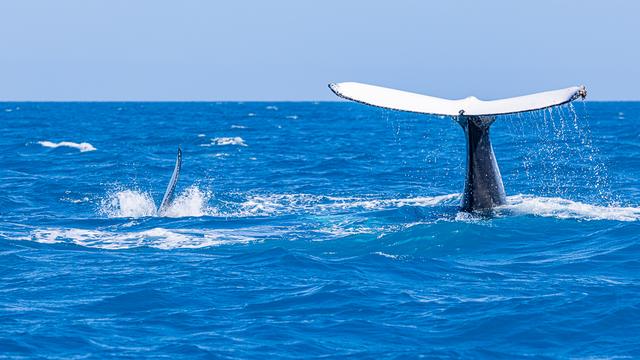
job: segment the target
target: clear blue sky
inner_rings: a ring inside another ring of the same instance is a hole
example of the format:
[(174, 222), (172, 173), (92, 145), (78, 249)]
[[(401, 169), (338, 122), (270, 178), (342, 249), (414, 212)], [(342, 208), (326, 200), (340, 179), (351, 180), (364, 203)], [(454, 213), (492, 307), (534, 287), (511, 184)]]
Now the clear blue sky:
[(0, 6), (0, 100), (335, 100), (325, 84), (334, 81), (359, 81), (452, 98), (474, 95), (488, 99), (583, 84), (587, 85), (591, 100), (640, 100), (640, 1), (420, 1), (274, 0), (268, 1), (56, 0), (2, 0)]

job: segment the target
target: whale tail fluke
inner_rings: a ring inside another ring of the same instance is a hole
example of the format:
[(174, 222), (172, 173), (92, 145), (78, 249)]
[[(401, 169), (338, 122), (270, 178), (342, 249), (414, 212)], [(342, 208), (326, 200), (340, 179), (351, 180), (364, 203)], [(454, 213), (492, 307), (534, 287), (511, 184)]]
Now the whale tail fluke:
[(426, 114), (456, 116), (460, 115), (475, 116), (491, 116), (518, 113), (542, 109), (567, 103), (579, 98), (585, 98), (587, 94), (585, 86), (575, 86), (563, 89), (543, 92), (523, 96), (487, 101), (481, 100), (472, 96), (463, 99), (453, 100), (424, 95), (372, 85), (354, 82), (330, 83), (329, 88), (339, 97), (369, 105), (396, 110)]
[(507, 203), (504, 186), (490, 139), (489, 130), (497, 115), (512, 114), (543, 109), (568, 103), (579, 98), (585, 99), (587, 93), (584, 86), (577, 86), (522, 96), (489, 101), (484, 101), (471, 96), (460, 100), (451, 100), (354, 82), (330, 83), (329, 88), (337, 95), (346, 99), (373, 106), (389, 109), (425, 114), (451, 116), (462, 126), (466, 137), (467, 148), (465, 189), (460, 210), (467, 212), (490, 209)]
[(178, 148), (177, 156), (174, 169), (171, 177), (165, 192), (160, 206), (158, 210), (158, 214), (162, 216), (166, 212), (170, 205), (173, 199), (175, 190), (179, 176), (181, 168), (182, 160), (182, 152), (180, 146)]

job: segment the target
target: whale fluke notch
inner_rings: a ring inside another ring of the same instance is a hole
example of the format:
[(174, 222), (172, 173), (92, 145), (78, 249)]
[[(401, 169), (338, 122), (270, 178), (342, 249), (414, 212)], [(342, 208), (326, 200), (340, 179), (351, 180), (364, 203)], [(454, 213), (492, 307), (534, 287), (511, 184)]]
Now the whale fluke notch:
[(472, 96), (458, 100), (445, 99), (377, 86), (354, 82), (330, 83), (329, 88), (337, 95), (343, 98), (365, 104), (389, 109), (426, 114), (456, 116), (462, 111), (465, 116), (491, 116), (518, 113), (542, 109), (567, 103), (576, 99), (586, 97), (586, 90), (584, 86), (575, 86), (563, 89), (543, 92), (523, 96), (487, 101), (481, 100)]
[(465, 186), (460, 210), (467, 212), (489, 209), (506, 204), (506, 193), (490, 139), (489, 130), (497, 115), (501, 115), (525, 112), (543, 109), (568, 103), (579, 98), (584, 99), (587, 94), (585, 86), (578, 86), (528, 95), (489, 101), (484, 101), (472, 96), (458, 100), (451, 100), (354, 82), (330, 83), (329, 88), (340, 97), (368, 105), (395, 110), (426, 114), (451, 116), (460, 124), (465, 133), (467, 148)]
[(181, 149), (179, 146), (178, 149), (177, 156), (173, 172), (165, 192), (160, 206), (158, 210), (158, 215), (163, 215), (169, 207), (174, 196), (174, 193), (180, 173), (182, 161), (182, 154)]

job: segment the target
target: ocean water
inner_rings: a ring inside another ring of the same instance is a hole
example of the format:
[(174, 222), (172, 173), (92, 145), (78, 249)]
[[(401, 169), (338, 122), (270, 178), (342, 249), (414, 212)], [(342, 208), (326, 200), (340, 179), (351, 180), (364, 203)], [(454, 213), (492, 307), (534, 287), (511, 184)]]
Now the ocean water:
[[(640, 126), (640, 102), (589, 102), (526, 114), (500, 117), (492, 127), (492, 138), (510, 203), (488, 216), (457, 212), (464, 181), (464, 135), (453, 119), (388, 111), (345, 102), (300, 103), (0, 103), (0, 358), (385, 358), (640, 358)], [(156, 210), (170, 177), (178, 146), (183, 149), (183, 166), (174, 202), (162, 218)]]

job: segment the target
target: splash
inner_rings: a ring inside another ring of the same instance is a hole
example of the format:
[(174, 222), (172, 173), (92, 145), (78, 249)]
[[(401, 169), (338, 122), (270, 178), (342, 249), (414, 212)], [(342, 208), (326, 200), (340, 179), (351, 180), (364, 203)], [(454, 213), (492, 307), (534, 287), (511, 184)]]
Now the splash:
[[(405, 207), (414, 207), (419, 208), (438, 207), (457, 209), (462, 195), (457, 193), (444, 195), (397, 198), (378, 198), (346, 197), (304, 194), (244, 194), (231, 200), (218, 199), (215, 207), (210, 205), (212, 194), (195, 186), (191, 186), (178, 194), (163, 216), (172, 218), (212, 216), (230, 218), (265, 217), (292, 215), (327, 216), (363, 213), (397, 209)], [(609, 205), (595, 205), (566, 199), (559, 197), (543, 197), (520, 194), (507, 197), (507, 205), (496, 208), (498, 216), (521, 215), (530, 215), (563, 219), (627, 221), (640, 221), (640, 207)], [(100, 204), (99, 213), (110, 218), (134, 218), (158, 216), (157, 207), (149, 193), (137, 190), (126, 189), (112, 192)], [(476, 221), (478, 217), (468, 213), (457, 212), (451, 220), (458, 221)], [(367, 228), (365, 232), (373, 231)], [(359, 233), (364, 230), (356, 229)]]
[(110, 218), (135, 218), (153, 216), (157, 215), (157, 208), (150, 194), (135, 190), (126, 189), (122, 191), (117, 191), (109, 194), (107, 198), (100, 202), (100, 206), (99, 213), (105, 215)]
[[(103, 199), (100, 203), (99, 213), (110, 218), (129, 218), (152, 217), (159, 216), (157, 207), (152, 197), (149, 193), (137, 190), (126, 189), (119, 191), (115, 191), (109, 194), (106, 199)], [(171, 204), (163, 215), (166, 217), (198, 217), (205, 216), (213, 212), (208, 206), (208, 202), (211, 196), (210, 192), (202, 190), (195, 186), (191, 186), (178, 195)]]
[[(149, 247), (167, 250), (211, 247), (280, 239), (292, 240), (305, 238), (312, 234), (313, 241), (322, 241), (358, 235), (380, 238), (386, 235), (405, 231), (416, 226), (447, 222), (490, 224), (494, 218), (483, 217), (473, 213), (451, 212), (437, 212), (427, 216), (405, 217), (405, 222), (389, 223), (371, 211), (398, 209), (404, 207), (439, 207), (452, 210), (459, 208), (460, 193), (438, 196), (389, 199), (367, 199), (351, 197), (337, 197), (302, 194), (274, 194), (263, 196), (252, 196), (236, 204), (238, 208), (230, 208), (220, 211), (208, 206), (209, 194), (194, 186), (181, 193), (166, 213), (166, 217), (203, 216), (221, 216), (233, 221), (233, 217), (270, 216), (302, 214), (304, 221), (284, 226), (261, 225), (218, 229), (196, 229), (190, 228), (170, 229), (162, 227), (155, 227), (148, 229), (136, 229), (141, 223), (133, 222), (106, 229), (52, 228), (32, 230), (27, 236), (13, 238), (44, 243), (68, 243), (86, 247), (117, 250), (141, 247)], [(558, 198), (548, 198), (529, 195), (508, 196), (508, 204), (496, 209), (497, 218), (527, 215), (560, 219), (626, 221), (640, 221), (640, 207), (599, 206)], [(158, 216), (155, 205), (149, 194), (131, 189), (112, 193), (104, 202), (102, 211), (110, 217), (129, 217)], [(383, 257), (389, 254), (376, 253)]]
[(209, 192), (202, 191), (197, 187), (191, 186), (178, 196), (173, 201), (166, 211), (164, 215), (168, 217), (201, 217), (209, 214), (208, 202), (211, 196)]
[(554, 217), (560, 219), (602, 220), (625, 221), (636, 221), (640, 220), (640, 207), (605, 206), (593, 205), (569, 200), (556, 197), (539, 197), (528, 195), (516, 195), (508, 197), (508, 204), (498, 209), (505, 209), (515, 214), (526, 214), (544, 217)]
[[(590, 195), (587, 200), (597, 202), (611, 202), (615, 200), (611, 189), (608, 171), (603, 158), (594, 142), (586, 109), (583, 116), (578, 116), (573, 103), (525, 114), (504, 115), (511, 133), (512, 143), (520, 149), (516, 153), (523, 153), (522, 166), (526, 179), (520, 182), (534, 185), (525, 191), (549, 197), (565, 197), (585, 190)], [(513, 177), (520, 175), (517, 169)]]
[(64, 141), (56, 143), (49, 141), (38, 141), (38, 143), (44, 147), (53, 148), (64, 147), (68, 147), (77, 149), (81, 152), (86, 152), (98, 150), (91, 144), (86, 142), (79, 143)]

